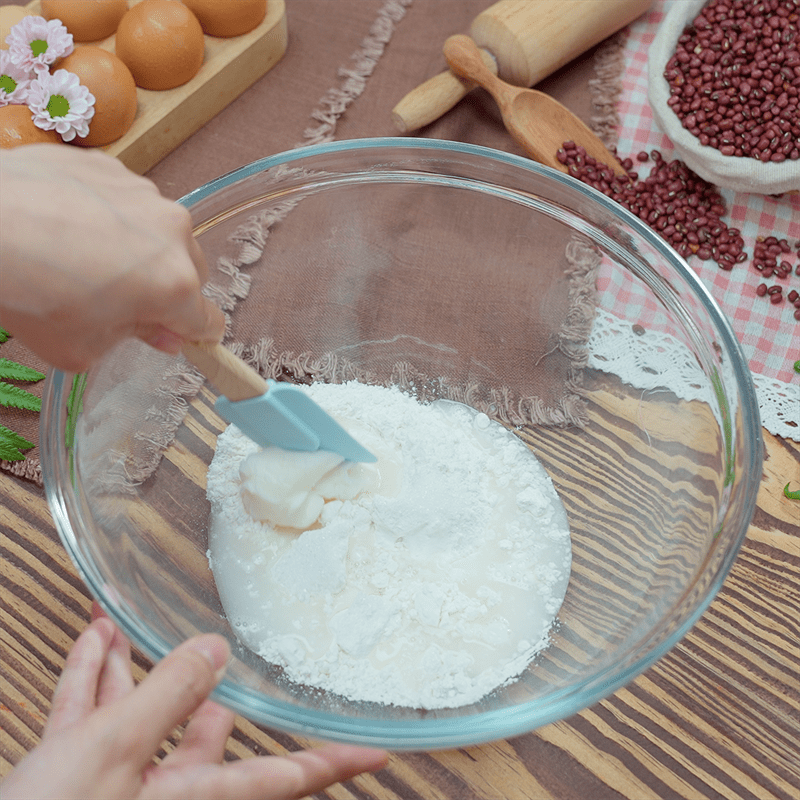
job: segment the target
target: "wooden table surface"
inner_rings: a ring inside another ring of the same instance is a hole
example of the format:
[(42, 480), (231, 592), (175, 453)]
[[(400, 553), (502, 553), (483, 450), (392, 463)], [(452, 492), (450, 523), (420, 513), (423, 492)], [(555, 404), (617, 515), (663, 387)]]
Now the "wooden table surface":
[[(516, 738), (458, 750), (394, 754), (386, 770), (333, 787), (315, 797), (390, 800), (450, 800), (531, 798), (560, 800), (674, 798), (746, 798), (794, 800), (800, 792), (800, 505), (782, 495), (785, 481), (800, 482), (800, 445), (765, 434), (766, 456), (756, 512), (740, 555), (717, 598), (691, 632), (667, 655), (628, 686), (573, 717)], [(89, 619), (91, 599), (58, 539), (42, 489), (4, 474), (0, 479), (0, 770), (3, 775), (40, 739), (52, 693), (70, 647)], [(285, 752), (309, 743), (240, 719), (228, 744), (228, 757)], [(135, 676), (140, 679), (149, 665), (139, 654), (135, 656)], [(164, 747), (168, 751), (177, 740), (174, 736)]]

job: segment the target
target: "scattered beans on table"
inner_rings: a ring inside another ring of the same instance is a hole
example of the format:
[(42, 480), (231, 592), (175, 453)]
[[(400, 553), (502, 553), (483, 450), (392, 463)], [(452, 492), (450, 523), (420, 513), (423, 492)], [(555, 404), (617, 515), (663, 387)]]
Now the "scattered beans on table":
[(640, 180), (637, 172), (631, 171), (632, 159), (624, 159), (620, 162), (628, 172), (627, 177), (615, 175), (611, 169), (588, 155), (583, 147), (569, 141), (564, 143), (557, 153), (558, 160), (566, 166), (570, 175), (598, 189), (643, 220), (672, 245), (684, 257), (694, 254), (703, 260), (713, 259), (723, 270), (731, 270), (735, 263), (746, 260), (743, 239), (739, 230), (728, 226), (721, 218), (727, 209), (718, 189), (698, 176), (680, 160), (666, 161), (657, 149), (648, 154), (643, 150), (636, 157), (638, 162), (643, 163), (652, 157), (653, 166), (648, 177)]
[(797, 0), (710, 0), (684, 30), (663, 72), (670, 89), (669, 105), (687, 130), (702, 144), (715, 148), (725, 156), (748, 157), (764, 162), (779, 162), (800, 159), (800, 11)]
[[(635, 160), (641, 166), (652, 159), (652, 167), (648, 176), (640, 180), (632, 158), (619, 159), (628, 175), (619, 176), (607, 165), (588, 155), (583, 147), (567, 140), (556, 153), (557, 160), (566, 167), (569, 174), (603, 193), (637, 216), (670, 244), (684, 257), (694, 255), (703, 260), (713, 260), (725, 271), (748, 259), (740, 229), (727, 226), (722, 217), (726, 212), (725, 202), (717, 188), (697, 175), (680, 160), (667, 161), (658, 150), (637, 152)], [(771, 279), (788, 280), (793, 274), (800, 275), (800, 261), (793, 267), (792, 260), (800, 258), (800, 240), (794, 244), (795, 253), (787, 240), (769, 236), (757, 238), (751, 265), (764, 281)], [(775, 306), (784, 302), (783, 288), (780, 284), (761, 282), (755, 288), (755, 295), (767, 298)], [(800, 322), (800, 295), (793, 289), (786, 299), (794, 306), (794, 319)]]

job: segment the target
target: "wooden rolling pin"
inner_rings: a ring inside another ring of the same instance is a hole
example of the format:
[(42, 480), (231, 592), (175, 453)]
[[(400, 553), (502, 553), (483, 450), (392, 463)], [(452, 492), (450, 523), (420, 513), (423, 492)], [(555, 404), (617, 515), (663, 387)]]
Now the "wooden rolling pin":
[[(500, 0), (477, 16), (471, 25), (470, 36), (483, 51), (482, 57), (489, 68), (507, 82), (522, 87), (530, 87), (634, 20), (648, 9), (653, 0)], [(406, 134), (434, 121), (460, 101), (476, 84), (458, 77), (448, 70), (422, 84), (404, 97), (392, 111), (392, 118), (398, 130)]]

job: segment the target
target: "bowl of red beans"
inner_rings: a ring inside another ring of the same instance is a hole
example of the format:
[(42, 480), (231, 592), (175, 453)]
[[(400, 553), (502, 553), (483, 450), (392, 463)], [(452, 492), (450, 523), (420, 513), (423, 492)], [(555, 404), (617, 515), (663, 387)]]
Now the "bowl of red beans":
[(672, 4), (659, 28), (650, 53), (648, 94), (654, 117), (673, 144), (678, 155), (699, 176), (723, 189), (772, 195), (800, 189), (800, 8), (795, 0), (684, 0)]

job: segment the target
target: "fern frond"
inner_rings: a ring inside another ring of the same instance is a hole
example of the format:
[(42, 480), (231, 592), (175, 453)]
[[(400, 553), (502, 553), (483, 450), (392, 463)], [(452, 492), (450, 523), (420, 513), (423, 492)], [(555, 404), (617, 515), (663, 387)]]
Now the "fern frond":
[(45, 375), (37, 370), (14, 361), (4, 358), (0, 358), (0, 380), (9, 380), (35, 382), (45, 379)]
[(39, 412), (41, 409), (41, 399), (27, 391), (19, 387), (0, 381), (0, 406), (10, 407)]
[(21, 451), (34, 447), (34, 444), (0, 424), (0, 459), (8, 461), (17, 461), (24, 460), (25, 457)]

